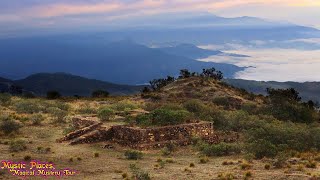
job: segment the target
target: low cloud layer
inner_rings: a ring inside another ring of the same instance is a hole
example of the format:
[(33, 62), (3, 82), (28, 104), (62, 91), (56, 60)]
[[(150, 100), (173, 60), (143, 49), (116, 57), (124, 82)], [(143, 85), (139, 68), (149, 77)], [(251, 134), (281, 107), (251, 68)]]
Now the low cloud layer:
[(237, 65), (241, 66), (245, 66), (250, 67), (244, 71), (240, 72), (236, 75), (236, 78), (252, 80), (267, 81), (296, 81), (300, 82), (311, 81), (319, 81), (320, 73), (319, 69), (320, 65), (320, 50), (308, 50), (286, 49), (243, 49), (237, 50), (227, 51), (231, 53), (244, 54), (248, 55), (251, 57), (240, 58), (221, 56), (214, 56), (201, 60), (203, 61), (207, 61), (228, 63)]

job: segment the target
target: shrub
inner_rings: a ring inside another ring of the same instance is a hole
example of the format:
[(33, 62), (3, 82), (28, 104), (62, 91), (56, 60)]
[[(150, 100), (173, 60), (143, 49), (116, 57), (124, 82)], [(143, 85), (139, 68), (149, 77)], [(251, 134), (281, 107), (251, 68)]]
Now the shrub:
[(56, 123), (65, 123), (65, 117), (66, 117), (68, 113), (65, 111), (55, 107), (50, 107), (48, 110), (48, 111), (51, 115), (53, 119), (53, 122)]
[(7, 115), (0, 115), (0, 129), (3, 133), (7, 135), (13, 132), (17, 132), (22, 126), (20, 122), (17, 121), (12, 119)]
[(222, 142), (222, 143), (210, 145), (211, 144), (201, 144), (199, 148), (202, 153), (207, 156), (223, 156), (233, 154), (237, 154), (241, 152), (241, 146), (240, 148), (239, 144), (234, 144), (226, 143)]
[(171, 110), (164, 108), (160, 108), (155, 110), (151, 113), (152, 117), (152, 124), (157, 125), (163, 126), (166, 125), (173, 125), (180, 124), (185, 122), (189, 119), (191, 115), (187, 111), (183, 110)]
[(42, 107), (41, 107), (39, 102), (29, 99), (25, 99), (27, 100), (21, 100), (15, 103), (15, 108), (18, 113), (27, 113), (29, 114), (38, 113), (42, 111)]
[(26, 155), (25, 157), (24, 155), (24, 161), (30, 161), (31, 160), (31, 156), (30, 155)]
[(267, 89), (270, 104), (266, 107), (266, 113), (271, 114), (280, 120), (281, 120), (304, 123), (309, 123), (316, 122), (319, 118), (319, 113), (315, 111), (313, 102), (306, 103), (302, 103), (301, 101), (301, 97), (299, 97), (299, 92), (292, 88), (288, 89)]
[(57, 99), (61, 97), (61, 94), (57, 91), (48, 91), (47, 93), (47, 97), (46, 95), (47, 99), (48, 99), (52, 100)]
[(130, 168), (132, 172), (134, 177), (132, 178), (139, 180), (151, 180), (151, 178), (148, 172), (143, 171), (135, 165), (134, 164), (130, 164), (129, 168)]
[(218, 179), (221, 180), (231, 180), (235, 179), (235, 176), (231, 173), (220, 173), (222, 174), (218, 174)]
[(200, 160), (200, 164), (204, 164), (208, 162), (209, 162), (209, 161), (208, 157), (204, 157), (200, 158), (199, 162)]
[(128, 174), (127, 173), (123, 173), (122, 176), (123, 180), (124, 179), (128, 177)]
[(240, 168), (243, 170), (247, 170), (252, 168), (252, 165), (247, 162), (243, 162), (240, 164)]
[(78, 109), (77, 110), (78, 113), (83, 114), (96, 114), (97, 113), (97, 109), (90, 107), (90, 105), (88, 104), (83, 104), (85, 105), (80, 105), (82, 106)]
[(170, 158), (168, 160), (167, 158), (165, 162), (168, 163), (174, 163), (174, 160)]
[(36, 95), (34, 93), (30, 92), (26, 92), (22, 94), (22, 96), (23, 98), (32, 99), (36, 97)]
[(184, 108), (190, 112), (197, 114), (199, 114), (207, 107), (199, 100), (191, 100), (187, 101), (187, 102), (183, 104)]
[(159, 108), (153, 111), (149, 114), (142, 115), (138, 115), (136, 118), (136, 123), (141, 126), (150, 126), (154, 125), (155, 126), (159, 126), (174, 125), (183, 123), (192, 118), (190, 117), (192, 117), (188, 111), (182, 110), (173, 110), (163, 107), (161, 108)]
[(111, 105), (111, 109), (112, 109), (116, 111), (120, 111), (131, 110), (137, 109), (138, 107), (137, 105), (129, 101), (122, 101)]
[(23, 140), (14, 140), (16, 141), (11, 141), (9, 144), (9, 150), (12, 152), (16, 152), (23, 151), (27, 149), (26, 144), (27, 143)]
[(161, 150), (161, 154), (164, 156), (168, 156), (173, 152), (169, 151), (169, 149), (167, 147), (165, 147)]
[(314, 125), (298, 124), (289, 122), (277, 121), (271, 121), (273, 122), (259, 124), (259, 126), (251, 129), (246, 132), (246, 141), (248, 145), (247, 150), (252, 153), (256, 155), (257, 158), (268, 157), (272, 157), (276, 156), (280, 152), (285, 151), (292, 150), (300, 152), (305, 151), (309, 151), (313, 149), (320, 149), (320, 140), (319, 142), (320, 134), (320, 128)]
[(97, 90), (93, 92), (92, 93), (92, 97), (95, 98), (104, 98), (109, 96), (109, 92), (108, 92), (104, 90)]
[(259, 139), (249, 144), (248, 145), (247, 150), (248, 148), (248, 151), (254, 154), (256, 158), (271, 157), (275, 157), (277, 155), (278, 151), (276, 146), (270, 142), (263, 139)]
[(317, 167), (317, 163), (314, 161), (308, 161), (307, 165), (306, 163), (306, 168), (316, 168)]
[(267, 170), (269, 170), (271, 167), (271, 165), (269, 164), (265, 164), (264, 168)]
[(11, 95), (7, 93), (0, 93), (0, 105), (6, 106), (6, 105), (10, 104), (11, 100)]
[(98, 153), (94, 153), (94, 157), (96, 157), (96, 158), (100, 156), (100, 154)]
[(283, 168), (286, 164), (287, 166), (288, 154), (281, 152), (283, 153), (279, 153), (276, 158), (276, 160), (273, 164), (275, 168)]
[(194, 166), (195, 168), (195, 164), (194, 163), (190, 163), (189, 167), (193, 168)]
[(245, 177), (246, 178), (252, 177), (252, 172), (251, 171), (247, 171), (247, 173), (246, 171), (244, 175)]
[(70, 105), (66, 103), (58, 101), (55, 102), (50, 105), (50, 106), (59, 108), (60, 110), (67, 111), (70, 109)]
[(43, 115), (41, 114), (35, 114), (31, 116), (30, 119), (33, 125), (40, 125), (45, 119)]
[(107, 107), (106, 107), (99, 109), (98, 113), (98, 117), (99, 117), (101, 121), (108, 121), (114, 118), (115, 116), (115, 112), (111, 109)]
[(135, 160), (142, 159), (143, 155), (143, 153), (139, 151), (131, 150), (127, 150), (124, 155), (125, 155), (126, 159), (131, 160)]

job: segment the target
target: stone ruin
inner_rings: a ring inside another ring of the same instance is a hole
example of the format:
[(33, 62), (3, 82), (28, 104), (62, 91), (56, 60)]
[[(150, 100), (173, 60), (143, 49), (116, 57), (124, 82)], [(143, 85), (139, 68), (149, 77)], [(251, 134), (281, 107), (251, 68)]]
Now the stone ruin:
[(59, 142), (69, 142), (70, 145), (99, 142), (107, 142), (120, 144), (120, 145), (132, 148), (139, 149), (160, 148), (172, 143), (181, 146), (191, 144), (193, 137), (197, 137), (209, 143), (230, 142), (236, 141), (239, 137), (235, 133), (227, 134), (215, 131), (212, 123), (208, 122), (191, 123), (169, 126), (150, 128), (131, 127), (126, 125), (105, 126), (99, 121), (92, 118), (74, 117), (72, 120), (73, 125), (77, 130), (68, 134), (64, 137), (56, 141)]

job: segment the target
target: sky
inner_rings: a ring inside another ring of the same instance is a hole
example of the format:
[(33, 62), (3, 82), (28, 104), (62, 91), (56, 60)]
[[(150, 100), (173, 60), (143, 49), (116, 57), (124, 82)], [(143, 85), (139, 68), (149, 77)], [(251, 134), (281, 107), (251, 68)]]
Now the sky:
[(91, 26), (97, 26), (121, 19), (124, 19), (147, 16), (154, 14), (163, 14), (175, 12), (183, 13), (198, 12), (209, 12), (217, 15), (226, 17), (247, 16), (259, 17), (272, 20), (281, 21), (285, 21), (297, 24), (320, 28), (320, 0), (22, 0), (0, 0), (0, 34), (10, 33), (38, 29), (55, 31), (70, 28), (84, 29)]

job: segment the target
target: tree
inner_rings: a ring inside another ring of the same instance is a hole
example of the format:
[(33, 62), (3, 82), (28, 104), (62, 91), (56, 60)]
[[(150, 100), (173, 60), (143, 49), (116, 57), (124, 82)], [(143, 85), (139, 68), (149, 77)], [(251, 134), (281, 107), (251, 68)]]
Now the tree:
[(170, 76), (167, 76), (167, 78), (161, 79), (155, 79), (149, 82), (152, 89), (155, 90), (159, 90), (163, 87), (175, 81), (175, 78)]
[(191, 74), (188, 69), (182, 69), (180, 70), (180, 74), (179, 78), (187, 78), (191, 77)]
[(144, 87), (142, 90), (143, 95), (144, 94), (152, 92), (151, 91), (148, 87)]
[(51, 100), (60, 98), (61, 96), (61, 94), (57, 91), (48, 91), (47, 94), (47, 99), (51, 99)]
[(108, 92), (104, 90), (97, 90), (93, 92), (92, 93), (92, 97), (97, 98), (101, 98), (108, 97), (109, 96), (109, 92)]
[(299, 96), (299, 92), (294, 89), (295, 88), (283, 89), (279, 89), (267, 88), (268, 97), (272, 100), (271, 101), (277, 102), (275, 101), (284, 101), (282, 100), (293, 102), (299, 102), (301, 101), (301, 97)]
[(207, 69), (203, 69), (203, 72), (201, 73), (201, 77), (206, 77), (213, 78), (217, 80), (219, 80), (223, 79), (223, 73), (221, 71), (217, 71), (216, 69), (212, 67), (212, 68)]

